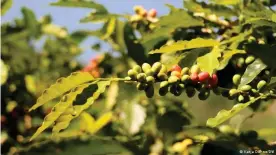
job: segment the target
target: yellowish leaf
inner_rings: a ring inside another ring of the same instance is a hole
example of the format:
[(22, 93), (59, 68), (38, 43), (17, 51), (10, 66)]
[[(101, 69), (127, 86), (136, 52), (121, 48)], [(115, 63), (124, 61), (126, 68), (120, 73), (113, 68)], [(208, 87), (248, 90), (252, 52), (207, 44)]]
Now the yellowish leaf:
[(222, 52), (220, 48), (216, 46), (215, 46), (210, 53), (208, 53), (203, 56), (197, 58), (197, 63), (202, 71), (205, 71), (209, 73), (210, 74), (212, 74), (214, 70), (218, 68), (219, 67), (219, 63), (218, 59), (221, 55), (221, 51)]

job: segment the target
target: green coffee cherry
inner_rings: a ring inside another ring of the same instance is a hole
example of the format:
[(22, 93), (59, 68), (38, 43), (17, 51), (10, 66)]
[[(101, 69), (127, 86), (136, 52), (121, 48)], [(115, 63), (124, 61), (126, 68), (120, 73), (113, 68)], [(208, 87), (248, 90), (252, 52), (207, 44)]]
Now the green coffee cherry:
[(150, 64), (147, 63), (143, 63), (142, 65), (142, 69), (144, 73), (145, 73), (151, 70), (151, 68)]
[(188, 75), (184, 75), (181, 77), (181, 81), (184, 82), (185, 82), (190, 79), (190, 76)]
[(168, 87), (162, 87), (164, 88), (160, 88), (159, 91), (159, 95), (161, 96), (165, 96), (168, 92)]
[(170, 90), (170, 92), (176, 96), (180, 96), (183, 90), (178, 84), (173, 84), (175, 85), (171, 85)]
[(164, 73), (165, 75), (167, 72), (167, 67), (166, 66), (162, 64), (162, 66), (158, 74)]
[(188, 74), (189, 74), (189, 68), (188, 67), (184, 67), (181, 71), (181, 76)]
[(189, 98), (193, 97), (195, 95), (196, 91), (192, 86), (188, 86), (186, 89), (186, 93)]
[(221, 95), (221, 92), (218, 87), (216, 87), (212, 89), (213, 93), (217, 95)]
[(168, 79), (168, 78), (167, 74), (163, 73), (160, 73), (157, 75), (158, 79), (159, 79), (163, 81)]
[(125, 80), (129, 81), (130, 79), (131, 81), (131, 77), (127, 76), (129, 77), (125, 77)]
[(254, 94), (258, 93), (258, 90), (254, 89), (251, 89), (251, 92)]
[(132, 69), (131, 68), (128, 72), (128, 76), (132, 79), (136, 79), (136, 77), (138, 73)]
[(155, 82), (155, 78), (152, 76), (147, 76), (146, 79), (147, 82), (150, 83), (154, 83)]
[(190, 73), (199, 73), (200, 71), (200, 69), (198, 65), (193, 65), (190, 70)]
[(180, 72), (176, 71), (172, 71), (171, 74), (171, 76), (175, 76), (180, 77), (180, 75), (181, 77)]
[(148, 76), (144, 73), (139, 73), (136, 78), (137, 78), (138, 81), (142, 82), (146, 82), (146, 77)]
[(147, 76), (154, 76), (154, 72), (151, 70), (147, 70), (149, 71), (145, 72)]
[(160, 88), (168, 88), (169, 84), (169, 82), (167, 81), (162, 81), (160, 84)]
[(243, 95), (239, 95), (238, 98), (238, 102), (244, 102), (244, 96)]
[(185, 87), (185, 84), (181, 83), (177, 85), (179, 86), (178, 87), (182, 89), (186, 88)]
[(231, 97), (236, 96), (239, 92), (239, 90), (235, 89), (230, 89), (229, 94)]
[(234, 85), (239, 85), (241, 79), (241, 75), (239, 74), (235, 74), (232, 79)]
[(242, 68), (245, 62), (244, 58), (240, 57), (239, 59), (238, 57), (237, 63), (237, 67), (241, 68), (241, 66)]
[(245, 85), (239, 88), (241, 91), (249, 91), (252, 87), (249, 85)]
[(154, 95), (154, 88), (153, 84), (151, 84), (147, 86), (145, 90), (146, 95), (148, 98), (152, 98)]
[(137, 73), (141, 73), (142, 71), (141, 67), (139, 65), (135, 65), (133, 68), (133, 70), (137, 72)]
[(138, 90), (145, 90), (147, 86), (147, 84), (145, 83), (141, 83), (139, 82), (136, 87), (137, 87)]
[(258, 82), (257, 87), (258, 90), (261, 90), (266, 86), (267, 82), (263, 80), (262, 80)]
[(255, 59), (255, 57), (253, 56), (249, 56), (245, 59), (245, 63), (248, 65), (252, 63)]
[(154, 74), (158, 74), (160, 71), (162, 67), (162, 64), (159, 62), (155, 62), (152, 66), (152, 68), (151, 68)]
[(219, 128), (220, 132), (227, 134), (231, 134), (234, 133), (234, 130), (231, 126), (227, 125), (221, 125)]
[(176, 76), (170, 76), (168, 80), (169, 83), (172, 84), (178, 82), (179, 78)]
[(206, 100), (210, 95), (210, 90), (206, 89), (204, 89), (200, 91), (198, 95), (198, 98), (201, 100)]

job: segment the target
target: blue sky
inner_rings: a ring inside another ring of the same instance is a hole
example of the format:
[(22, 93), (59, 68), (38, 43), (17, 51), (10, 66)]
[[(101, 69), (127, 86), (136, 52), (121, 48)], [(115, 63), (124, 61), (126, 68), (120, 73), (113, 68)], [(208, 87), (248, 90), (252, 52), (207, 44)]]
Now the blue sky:
[[(15, 18), (21, 17), (21, 7), (25, 6), (33, 10), (38, 18), (44, 15), (48, 14), (52, 14), (53, 23), (58, 24), (56, 25), (66, 26), (70, 33), (75, 30), (84, 29), (94, 30), (92, 29), (97, 29), (101, 26), (98, 24), (89, 23), (87, 24), (79, 23), (79, 20), (91, 12), (91, 9), (77, 8), (71, 8), (51, 6), (50, 7), (49, 3), (58, 1), (56, 0), (14, 0), (13, 6), (2, 18), (2, 22), (7, 22), (11, 21)], [(133, 6), (137, 5), (141, 5), (148, 9), (154, 8), (158, 11), (158, 15), (167, 14), (169, 10), (164, 4), (171, 4), (177, 7), (182, 7), (182, 0), (94, 0), (103, 5), (111, 12), (114, 13), (126, 13), (133, 14)], [(77, 59), (84, 63), (88, 62), (90, 58), (98, 54), (90, 48), (92, 44), (98, 41), (96, 38), (91, 37), (84, 41), (80, 46), (84, 49), (84, 53)], [(103, 48), (108, 48), (107, 46)]]

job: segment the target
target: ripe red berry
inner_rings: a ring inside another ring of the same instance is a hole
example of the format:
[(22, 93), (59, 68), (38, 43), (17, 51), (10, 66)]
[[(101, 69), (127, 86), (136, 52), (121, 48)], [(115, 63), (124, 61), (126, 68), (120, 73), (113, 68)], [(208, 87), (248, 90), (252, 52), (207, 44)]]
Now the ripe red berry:
[(198, 82), (198, 74), (197, 73), (193, 73), (190, 75), (190, 79), (194, 82)]
[(148, 12), (148, 16), (150, 17), (154, 17), (152, 18), (156, 17), (157, 13), (156, 9), (150, 9)]
[(182, 69), (181, 68), (179, 65), (176, 65), (172, 66), (172, 67), (170, 71), (173, 72), (174, 71), (181, 72)]
[(209, 81), (208, 81), (211, 86), (213, 87), (217, 85), (218, 83), (218, 78), (216, 74), (212, 74), (212, 75), (209, 79)]
[(209, 81), (207, 80), (211, 77), (210, 76), (208, 72), (201, 72), (198, 74), (198, 78), (200, 82), (204, 82)]

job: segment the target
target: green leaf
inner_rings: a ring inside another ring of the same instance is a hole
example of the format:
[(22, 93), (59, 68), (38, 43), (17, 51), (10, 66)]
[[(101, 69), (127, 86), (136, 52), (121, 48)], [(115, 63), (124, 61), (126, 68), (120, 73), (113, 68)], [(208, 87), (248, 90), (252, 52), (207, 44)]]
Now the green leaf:
[(95, 9), (99, 12), (103, 12), (107, 13), (108, 12), (104, 6), (95, 2), (91, 1), (79, 1), (69, 0), (63, 1), (65, 0), (60, 0), (57, 2), (52, 3), (49, 5), (55, 6), (68, 7), (72, 7), (76, 8), (74, 7), (88, 8)]
[(218, 70), (220, 70), (224, 69), (227, 65), (229, 61), (232, 57), (233, 55), (238, 54), (243, 54), (247, 53), (243, 50), (233, 49), (235, 50), (227, 50), (223, 52), (222, 60), (220, 62), (220, 66), (219, 64)]
[(36, 92), (36, 81), (34, 76), (30, 75), (26, 75), (24, 79), (25, 81), (26, 87), (29, 92), (35, 94)]
[(225, 6), (232, 5), (236, 5), (242, 2), (240, 1), (242, 0), (211, 0), (211, 2), (212, 2), (219, 5), (227, 5)]
[(13, 3), (13, 0), (5, 0), (1, 1), (1, 16), (5, 15), (5, 14), (11, 7)]
[(96, 120), (96, 122), (92, 125), (94, 126), (90, 126), (88, 129), (88, 132), (91, 134), (93, 134), (97, 132), (109, 123), (112, 119), (113, 114), (112, 112), (108, 112), (103, 114)]
[(99, 96), (104, 92), (105, 92), (107, 86), (109, 86), (111, 82), (109, 81), (98, 81), (100, 82), (95, 81), (92, 86), (92, 88), (93, 86), (95, 91), (92, 96), (87, 99), (86, 103), (85, 103), (81, 105), (77, 105), (73, 106), (73, 111), (74, 115), (70, 114), (65, 114), (63, 115), (64, 119), (58, 121), (54, 126), (52, 132), (53, 130), (53, 136), (54, 136), (60, 132), (62, 130), (67, 128), (72, 120), (75, 118), (76, 118), (85, 110), (90, 107)]
[(125, 116), (122, 121), (129, 134), (135, 134), (139, 132), (141, 127), (145, 122), (146, 114), (146, 109), (139, 104), (135, 102), (137, 102), (137, 100), (133, 100), (132, 102), (124, 104), (125, 106), (123, 107), (124, 111), (123, 111)]
[(1, 64), (0, 62), (1, 68), (1, 85), (5, 84), (8, 78), (8, 68), (5, 64), (3, 60), (1, 58)]
[(215, 127), (221, 124), (229, 119), (234, 116), (242, 110), (249, 106), (250, 105), (263, 98), (265, 98), (269, 95), (267, 94), (265, 95), (263, 95), (258, 97), (253, 100), (250, 101), (246, 103), (240, 103), (233, 106), (232, 109), (228, 110), (222, 110), (219, 112), (218, 113), (214, 118), (209, 118), (207, 121), (206, 125), (211, 127)]
[(246, 46), (246, 51), (250, 51), (248, 52), (252, 53), (262, 60), (265, 64), (272, 68), (276, 68), (275, 57), (276, 59), (276, 45), (269, 45), (265, 44), (267, 45), (259, 44), (250, 44)]
[(73, 73), (69, 76), (65, 78), (61, 78), (57, 80), (57, 82), (44, 91), (42, 95), (37, 99), (37, 103), (30, 108), (29, 111), (35, 110), (37, 108), (55, 98), (58, 97), (68, 91), (77, 86), (86, 82), (92, 81), (95, 79), (87, 72), (76, 72), (74, 73)]
[(221, 50), (219, 47), (215, 46), (210, 53), (206, 54), (203, 56), (197, 58), (197, 63), (201, 70), (210, 73), (210, 75), (212, 74), (214, 70), (215, 70), (219, 67), (219, 63), (218, 58), (221, 57), (222, 48)]
[(246, 24), (251, 24), (254, 28), (266, 26), (271, 27), (274, 29), (276, 29), (276, 22), (271, 20), (266, 20), (268, 19), (264, 18), (260, 17), (262, 18), (251, 18), (247, 19), (245, 23), (244, 22), (244, 26)]
[(124, 30), (126, 23), (117, 19), (116, 22), (115, 32), (113, 33), (116, 35), (112, 35), (111, 38), (113, 38), (113, 41), (117, 44), (117, 48), (116, 46), (115, 49), (123, 53), (127, 52), (126, 51), (126, 47), (124, 39)]
[(102, 39), (106, 39), (110, 37), (114, 32), (116, 25), (116, 18), (113, 17), (112, 19), (111, 17), (107, 23), (106, 31), (103, 37), (102, 38)]
[(115, 14), (109, 14), (105, 12), (93, 12), (88, 15), (88, 16), (81, 19), (80, 22), (84, 23), (91, 22), (105, 22), (112, 18), (115, 18), (120, 17), (119, 15)]
[[(30, 141), (31, 141), (44, 131), (46, 129), (51, 126), (54, 122), (58, 120), (62, 114), (66, 111), (68, 107), (72, 106), (73, 101), (75, 100), (77, 95), (82, 93), (83, 89), (87, 88), (90, 84), (84, 84), (77, 87), (67, 94), (63, 96), (59, 103), (58, 103), (53, 107), (51, 112), (45, 117), (43, 122), (41, 126), (39, 127), (35, 133), (30, 139)], [(57, 125), (60, 126), (59, 122), (60, 123), (62, 121), (57, 121), (54, 127), (54, 129)]]
[(106, 109), (111, 110), (114, 106), (116, 103), (117, 97), (119, 93), (119, 87), (118, 82), (113, 82), (110, 86), (107, 92), (107, 96), (106, 103), (105, 102)]
[(24, 6), (21, 10), (23, 14), (23, 17), (25, 24), (26, 29), (28, 29), (29, 34), (36, 37), (37, 36), (39, 35), (39, 30), (40, 32), (39, 28), (38, 24), (39, 24), (37, 20), (36, 19), (35, 15), (32, 10), (29, 9), (25, 7)]
[(211, 39), (196, 38), (189, 41), (183, 40), (185, 41), (180, 41), (173, 43), (169, 45), (165, 45), (163, 46), (159, 49), (151, 51), (149, 54), (161, 53), (165, 53), (176, 52), (178, 51), (191, 49), (196, 48), (211, 47), (219, 45), (219, 42), (215, 40)]
[(137, 42), (136, 37), (134, 33), (134, 31), (131, 26), (132, 25), (126, 24), (124, 28), (124, 37), (126, 48), (127, 46), (128, 56), (130, 57), (140, 65), (145, 62), (147, 58), (146, 57), (145, 52), (142, 45)]
[(263, 70), (267, 67), (260, 59), (256, 59), (252, 64), (248, 65), (242, 77), (241, 76), (241, 81), (238, 87), (240, 88), (241, 87), (249, 83)]
[(270, 81), (268, 85), (268, 88), (276, 88), (276, 77), (271, 77)]
[(64, 37), (68, 36), (68, 32), (63, 28), (57, 25), (52, 24), (48, 24), (43, 26), (42, 27), (42, 31), (43, 33), (53, 35), (59, 38), (66, 38)]
[(214, 4), (205, 5), (204, 2), (201, 2), (201, 3), (194, 0), (184, 0), (184, 7), (195, 14), (196, 13), (204, 13), (204, 15), (205, 17), (209, 15), (214, 14), (219, 17), (224, 16), (222, 17), (230, 18), (234, 16), (237, 16), (237, 13), (232, 9), (226, 6), (220, 5), (212, 5)]

